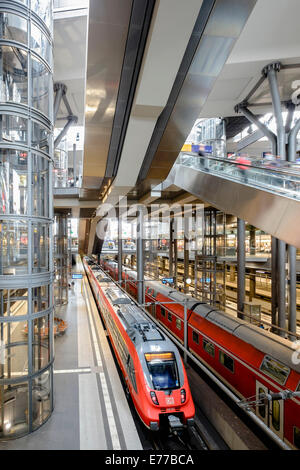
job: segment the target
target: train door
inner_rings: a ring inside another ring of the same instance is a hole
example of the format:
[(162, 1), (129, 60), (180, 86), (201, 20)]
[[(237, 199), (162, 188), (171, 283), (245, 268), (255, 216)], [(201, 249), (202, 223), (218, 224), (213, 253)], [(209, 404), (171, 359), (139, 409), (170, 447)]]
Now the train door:
[(269, 402), (265, 401), (263, 405), (260, 400), (260, 396), (268, 393), (268, 388), (261, 384), (260, 382), (256, 381), (256, 398), (257, 402), (256, 407), (256, 413), (259, 418), (268, 426), (269, 426)]
[[(256, 413), (259, 418), (275, 433), (283, 440), (284, 428), (284, 400), (279, 400), (267, 401), (266, 399), (265, 403), (256, 406)], [(262, 384), (258, 380), (256, 383), (256, 399), (259, 400), (260, 395), (269, 393), (268, 388)]]
[(155, 303), (151, 305), (151, 313), (154, 318), (156, 318), (156, 305)]

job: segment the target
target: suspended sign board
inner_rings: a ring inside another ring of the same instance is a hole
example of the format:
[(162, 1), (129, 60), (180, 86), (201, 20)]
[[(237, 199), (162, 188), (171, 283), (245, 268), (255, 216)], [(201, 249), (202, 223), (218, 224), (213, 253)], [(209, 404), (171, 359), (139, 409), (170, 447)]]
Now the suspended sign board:
[(172, 277), (168, 278), (164, 278), (162, 279), (162, 283), (165, 284), (170, 283), (170, 284), (174, 283), (174, 278)]
[(73, 273), (72, 275), (72, 279), (82, 279), (83, 277), (83, 275), (79, 273)]

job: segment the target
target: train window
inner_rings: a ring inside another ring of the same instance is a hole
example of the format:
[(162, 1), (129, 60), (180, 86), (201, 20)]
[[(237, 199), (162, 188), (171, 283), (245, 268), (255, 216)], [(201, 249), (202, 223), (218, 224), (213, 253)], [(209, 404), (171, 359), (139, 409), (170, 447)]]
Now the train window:
[(215, 356), (215, 348), (214, 344), (204, 339), (203, 340), (203, 348), (207, 353), (213, 357)]
[(300, 391), (300, 381), (297, 387), (296, 391)]
[[(260, 415), (263, 419), (266, 417), (266, 406), (267, 405), (263, 404), (259, 406), (258, 407), (258, 411)], [(263, 388), (259, 388), (259, 391), (258, 389), (259, 396), (261, 395), (265, 395), (265, 390)]]
[(145, 358), (152, 382), (154, 390), (165, 390), (176, 389), (180, 387), (178, 372), (176, 361), (175, 357), (173, 352), (165, 352), (163, 353), (149, 353), (145, 354)]
[(294, 426), (293, 431), (294, 442), (294, 446), (298, 448), (299, 450), (300, 448), (300, 429), (298, 427)]
[(161, 309), (161, 314), (164, 318), (166, 315), (166, 313), (164, 308), (162, 306)]
[(181, 330), (181, 320), (177, 318), (176, 321), (176, 328), (179, 330)]
[(199, 344), (199, 337), (198, 332), (197, 334), (194, 330), (192, 333), (192, 338), (194, 343)]
[(128, 372), (131, 382), (136, 393), (137, 393), (137, 388), (135, 372), (134, 367), (133, 361), (130, 355), (129, 354), (127, 360), (128, 368)]
[(168, 313), (168, 321), (171, 322), (172, 322), (172, 314), (170, 313)]
[(274, 400), (273, 402), (272, 400), (272, 424), (275, 430), (278, 431), (280, 430), (280, 403), (278, 400)]
[(290, 371), (290, 369), (286, 366), (278, 361), (266, 355), (264, 358), (260, 367), (260, 370), (272, 378), (279, 383), (283, 385), (286, 381), (289, 375)]
[(234, 360), (223, 351), (220, 350), (219, 353), (219, 360), (222, 365), (227, 368), (230, 372), (234, 373)]

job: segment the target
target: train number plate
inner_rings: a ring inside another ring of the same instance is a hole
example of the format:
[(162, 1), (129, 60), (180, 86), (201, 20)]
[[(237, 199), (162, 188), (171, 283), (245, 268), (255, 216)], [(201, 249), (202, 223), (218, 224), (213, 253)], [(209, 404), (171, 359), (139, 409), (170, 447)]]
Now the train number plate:
[(174, 405), (174, 398), (172, 397), (166, 397), (166, 404), (169, 405)]

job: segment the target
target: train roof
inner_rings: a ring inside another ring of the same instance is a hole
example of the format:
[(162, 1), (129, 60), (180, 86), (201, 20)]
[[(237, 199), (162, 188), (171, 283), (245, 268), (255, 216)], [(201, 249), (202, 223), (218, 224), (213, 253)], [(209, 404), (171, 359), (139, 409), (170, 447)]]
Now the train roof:
[(274, 358), (276, 358), (292, 369), (300, 373), (300, 365), (295, 364), (292, 360), (292, 355), (295, 350), (292, 342), (256, 326), (248, 323), (241, 319), (232, 317), (225, 313), (211, 308), (210, 306), (199, 305), (194, 310), (190, 318), (191, 325), (197, 327), (196, 319), (193, 315), (198, 315), (223, 329), (262, 352), (263, 354), (267, 354)]
[(156, 326), (146, 315), (141, 308), (137, 306), (123, 289), (122, 289), (113, 281), (107, 285), (107, 277), (103, 270), (99, 268), (96, 274), (97, 279), (107, 298), (114, 308), (114, 310), (126, 331), (136, 345), (140, 343), (146, 343), (160, 341), (166, 341), (165, 337)]
[(253, 346), (262, 352), (280, 360), (281, 361), (292, 369), (300, 373), (300, 365), (293, 362), (292, 357), (295, 350), (291, 341), (287, 340), (262, 329), (255, 327), (254, 325), (248, 324), (240, 320), (242, 322), (236, 330), (234, 334), (237, 337)]
[[(188, 309), (192, 309), (195, 305), (199, 303), (197, 299), (190, 297), (187, 296), (180, 292), (179, 292), (171, 287), (164, 285), (159, 281), (153, 281), (149, 282), (145, 281), (145, 286), (149, 288), (154, 290), (156, 295), (158, 293), (178, 303), (183, 309), (183, 305), (184, 301), (188, 298), (187, 307)], [(163, 305), (163, 300), (162, 303)]]

